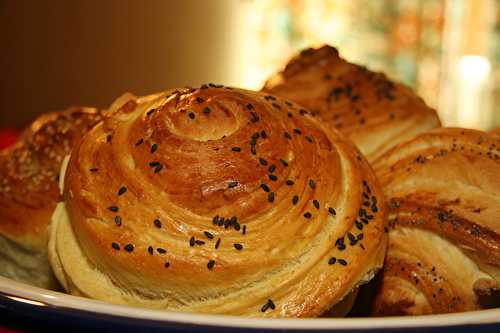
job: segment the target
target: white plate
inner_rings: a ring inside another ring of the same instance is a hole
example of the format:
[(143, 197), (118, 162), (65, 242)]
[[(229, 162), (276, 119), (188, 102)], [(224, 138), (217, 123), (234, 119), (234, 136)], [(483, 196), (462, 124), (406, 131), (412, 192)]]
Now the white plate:
[(433, 315), (413, 317), (357, 318), (282, 319), (257, 319), (218, 315), (189, 314), (137, 308), (115, 305), (38, 288), (0, 277), (0, 307), (24, 316), (52, 321), (56, 323), (85, 323), (86, 328), (111, 327), (116, 328), (123, 332), (146, 328), (150, 331), (201, 332), (220, 332), (224, 331), (239, 332), (291, 331), (296, 332), (326, 331), (335, 332), (391, 332), (395, 331), (414, 332), (500, 332), (500, 309), (496, 309), (444, 315)]

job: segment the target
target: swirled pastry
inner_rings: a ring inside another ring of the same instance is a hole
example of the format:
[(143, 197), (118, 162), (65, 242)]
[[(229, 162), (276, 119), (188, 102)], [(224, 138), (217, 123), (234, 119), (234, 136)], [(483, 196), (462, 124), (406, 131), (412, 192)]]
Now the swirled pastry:
[(122, 99), (109, 110), (113, 116), (94, 128), (74, 149), (65, 172), (64, 200), (55, 211), (49, 248), (51, 262), (57, 276), (68, 292), (115, 303), (178, 311), (273, 317), (317, 316), (330, 310), (360, 284), (369, 280), (382, 264), (386, 242), (384, 227), (386, 210), (377, 181), (368, 164), (355, 147), (335, 131), (323, 128), (321, 124), (294, 104), (269, 95), (214, 85), (204, 85), (198, 89), (180, 89), (141, 99)]
[(291, 100), (302, 105), (311, 111), (313, 116), (317, 116), (331, 126), (339, 130), (350, 138), (367, 158), (372, 161), (396, 144), (417, 134), (440, 126), (440, 121), (435, 111), (427, 106), (410, 88), (390, 80), (383, 74), (370, 71), (363, 67), (346, 61), (340, 57), (337, 49), (326, 45), (317, 49), (306, 49), (289, 61), (284, 70), (271, 77), (264, 86), (263, 90)]
[(58, 177), (62, 159), (69, 153), (74, 142), (81, 138), (88, 130), (100, 120), (101, 115), (100, 111), (92, 108), (73, 108), (60, 112), (49, 113), (41, 116), (30, 125), (23, 133), (19, 141), (13, 146), (0, 152), (0, 275), (19, 280), (46, 288), (54, 288), (56, 284), (47, 259), (48, 225), (53, 211), (59, 198), (58, 183)]
[(488, 295), (494, 295), (500, 288), (500, 184), (500, 138), (480, 131), (448, 128), (434, 130), (402, 143), (373, 163), (389, 203), (389, 245), (380, 285), (374, 305), (374, 314), (379, 315), (414, 315), (465, 311), (479, 309), (487, 305)]

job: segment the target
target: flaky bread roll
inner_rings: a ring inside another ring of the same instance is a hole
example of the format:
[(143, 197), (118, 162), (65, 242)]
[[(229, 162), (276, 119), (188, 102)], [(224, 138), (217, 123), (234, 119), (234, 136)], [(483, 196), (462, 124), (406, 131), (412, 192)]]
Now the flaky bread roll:
[(296, 105), (265, 94), (215, 85), (205, 85), (198, 89), (181, 89), (139, 99), (130, 96), (115, 103), (108, 118), (89, 133), (73, 151), (65, 172), (64, 201), (55, 211), (49, 248), (52, 265), (59, 279), (69, 293), (120, 304), (178, 311), (271, 317), (309, 317), (328, 313), (360, 284), (371, 279), (375, 271), (381, 267), (386, 243), (384, 228), (386, 210), (379, 185), (369, 165), (356, 148), (336, 131), (327, 129)]
[(41, 115), (23, 132), (18, 142), (13, 146), (0, 152), (0, 275), (47, 288), (53, 288), (57, 285), (49, 266), (47, 258), (48, 227), (51, 215), (59, 198), (58, 179), (62, 159), (70, 152), (73, 144), (101, 119), (101, 113), (98, 109), (74, 107), (61, 112), (54, 112)]
[(440, 121), (435, 111), (427, 106), (410, 88), (402, 84), (389, 80), (384, 74), (370, 71), (364, 67), (348, 62), (340, 57), (337, 49), (326, 45), (317, 49), (306, 49), (289, 61), (284, 70), (269, 78), (262, 90), (288, 99), (304, 106), (328, 125), (338, 129), (354, 142), (370, 162), (374, 160), (396, 144), (415, 135), (440, 126)]
[(397, 146), (374, 163), (374, 167), (383, 187), (389, 206), (389, 246), (374, 306), (374, 315), (414, 315), (466, 311), (480, 309), (499, 300), (499, 295), (494, 293), (500, 289), (500, 182), (500, 138), (481, 131), (452, 128), (443, 128), (420, 135)]

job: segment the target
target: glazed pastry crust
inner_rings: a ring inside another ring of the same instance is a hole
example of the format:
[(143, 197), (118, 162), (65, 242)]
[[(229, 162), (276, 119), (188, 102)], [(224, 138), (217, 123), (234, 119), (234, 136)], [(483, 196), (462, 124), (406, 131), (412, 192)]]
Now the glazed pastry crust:
[(389, 206), (389, 246), (381, 278), (381, 283), (374, 305), (374, 315), (413, 315), (477, 310), (483, 308), (481, 297), (492, 295), (500, 289), (500, 224), (498, 218), (500, 211), (500, 139), (485, 132), (453, 128), (444, 128), (428, 132), (399, 145), (374, 162), (374, 167), (383, 187)]
[(357, 149), (336, 131), (325, 128), (309, 114), (300, 114), (298, 106), (269, 95), (212, 85), (194, 89), (181, 89), (139, 99), (129, 95), (113, 105), (108, 113), (113, 115), (92, 130), (74, 149), (65, 175), (64, 200), (54, 215), (49, 251), (52, 265), (59, 279), (70, 293), (121, 304), (180, 311), (270, 317), (306, 317), (317, 316), (331, 309), (359, 285), (370, 279), (381, 266), (386, 244), (384, 229), (386, 207), (377, 181), (369, 165)]
[(408, 86), (389, 80), (384, 74), (371, 71), (363, 67), (346, 61), (340, 57), (337, 49), (326, 45), (317, 49), (306, 49), (289, 61), (284, 70), (269, 78), (262, 90), (286, 98), (304, 106), (327, 124), (339, 130), (350, 138), (371, 162), (396, 144), (415, 135), (440, 126), (440, 121), (435, 111), (429, 107)]
[(22, 134), (18, 142), (10, 148), (0, 151), (0, 253), (2, 257), (1, 261), (0, 274), (44, 287), (53, 287), (54, 283), (47, 259), (48, 227), (51, 215), (59, 199), (58, 184), (58, 175), (62, 159), (69, 153), (74, 143), (78, 140), (93, 126), (101, 119), (101, 111), (91, 108), (75, 107), (63, 111), (45, 114), (36, 119)]

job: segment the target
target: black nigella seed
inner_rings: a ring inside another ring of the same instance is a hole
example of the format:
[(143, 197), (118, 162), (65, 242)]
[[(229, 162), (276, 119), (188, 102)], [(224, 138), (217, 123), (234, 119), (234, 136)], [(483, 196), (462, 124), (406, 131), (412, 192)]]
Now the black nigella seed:
[(262, 130), (260, 133), (260, 134), (263, 139), (267, 138), (267, 132), (266, 134), (265, 130)]
[(133, 245), (129, 243), (130, 244), (127, 244), (124, 248), (124, 250), (128, 252), (132, 252), (134, 250), (134, 246)]
[(207, 238), (212, 239), (214, 238), (213, 234), (209, 233), (211, 232), (205, 231), (204, 230), (204, 234)]
[(241, 228), (240, 224), (238, 222), (234, 222), (233, 225), (234, 229), (237, 231), (239, 231)]
[(152, 246), (149, 246), (148, 249), (148, 253), (151, 255), (153, 255), (153, 252), (154, 250)]
[(217, 223), (218, 226), (223, 226), (225, 222), (225, 221), (224, 217), (223, 217), (219, 218), (219, 219)]
[(285, 138), (290, 139), (292, 139), (291, 135), (287, 132), (284, 133)]
[(242, 245), (238, 243), (234, 243), (234, 245), (235, 249), (240, 250), (244, 249), (243, 248), (243, 245)]
[(208, 107), (205, 107), (202, 112), (205, 114), (209, 114), (211, 111), (212, 110)]
[(210, 270), (214, 268), (215, 264), (215, 260), (209, 260), (207, 266), (208, 269)]
[(314, 180), (310, 179), (309, 181), (309, 185), (311, 189), (315, 189), (316, 185), (316, 182)]
[(165, 262), (164, 266), (165, 268), (169, 268), (170, 267), (170, 263), (169, 262)]
[(189, 243), (192, 248), (195, 244), (195, 238), (193, 237), (191, 237)]
[(114, 242), (112, 244), (112, 248), (116, 250), (120, 250), (120, 245), (118, 243)]
[(269, 101), (269, 100), (273, 100), (273, 101), (277, 99), (275, 97), (270, 95), (266, 95), (264, 98)]
[(312, 214), (309, 212), (305, 212), (303, 216), (308, 219), (312, 217)]
[(269, 166), (268, 171), (269, 173), (273, 173), (275, 171), (276, 167), (273, 163), (272, 165)]
[(286, 183), (286, 185), (290, 186), (294, 185), (294, 181), (290, 180), (287, 180)]
[(245, 235), (246, 233), (246, 225), (244, 225), (242, 230), (242, 234)]
[(144, 141), (144, 140), (145, 139), (141, 138), (134, 144), (137, 146), (141, 145)]
[(363, 230), (363, 223), (359, 222), (361, 221), (356, 220), (355, 223), (355, 224), (357, 228), (357, 229), (362, 230)]
[(372, 207), (371, 208), (374, 213), (378, 212), (378, 208), (377, 205), (372, 205)]
[(270, 203), (274, 202), (275, 197), (275, 193), (274, 192), (270, 192), (268, 195), (268, 200)]
[(290, 112), (287, 113), (287, 114), (289, 118), (292, 118), (293, 116), (294, 115)]
[(275, 309), (275, 305), (273, 301), (271, 299), (267, 299), (269, 300), (262, 306), (261, 311), (261, 312), (265, 312), (269, 309), (273, 310)]
[(298, 203), (299, 199), (298, 195), (294, 195), (292, 199), (292, 204), (295, 205)]
[(200, 240), (195, 240), (195, 244), (198, 245), (203, 245), (206, 243), (204, 241)]
[(337, 259), (335, 257), (331, 257), (328, 262), (329, 265), (332, 265), (336, 263)]
[(221, 241), (221, 238), (217, 238), (219, 239), (217, 240), (215, 245), (215, 249), (218, 249), (220, 245)]
[(263, 183), (262, 182), (261, 187), (265, 192), (269, 192), (270, 190), (269, 186), (267, 184)]
[(358, 241), (363, 239), (364, 237), (363, 233), (361, 233), (357, 235), (357, 239)]
[(246, 107), (248, 110), (252, 110), (254, 108), (252, 104), (248, 103), (246, 106)]
[(127, 190), (128, 189), (124, 186), (123, 186), (119, 188), (118, 193), (119, 196), (123, 195)]
[(335, 215), (336, 215), (336, 211), (333, 207), (329, 207), (328, 210), (330, 214)]
[(259, 117), (258, 117), (257, 113), (253, 112), (249, 113), (251, 114), (250, 120), (252, 120), (250, 121), (254, 123), (258, 121), (259, 121)]
[(165, 249), (161, 248), (157, 248), (157, 252), (161, 254), (165, 254), (167, 251)]
[(196, 96), (196, 101), (199, 103), (203, 103), (204, 101), (204, 99), (202, 97), (198, 96), (197, 98)]
[(154, 173), (157, 174), (163, 169), (163, 165), (159, 164), (161, 165), (157, 165), (154, 170)]
[(344, 266), (348, 265), (347, 264), (347, 261), (343, 259), (338, 259), (338, 263)]
[(108, 209), (113, 212), (118, 212), (119, 210), (120, 209), (116, 206), (110, 206)]
[(283, 159), (280, 159), (280, 161), (284, 167), (288, 167), (289, 163), (288, 165), (288, 162)]
[(278, 177), (276, 175), (270, 174), (268, 176), (270, 180), (275, 181), (279, 180), (278, 179)]
[(152, 153), (156, 152), (156, 151), (158, 147), (156, 143), (152, 144), (150, 151)]
[(148, 116), (150, 116), (154, 111), (155, 113), (156, 109), (152, 109), (150, 110), (145, 114)]
[(98, 168), (90, 168), (89, 171), (92, 172), (97, 172), (98, 170)]
[(123, 225), (122, 224), (122, 220), (120, 216), (115, 216), (114, 220), (116, 225), (119, 226)]
[(159, 219), (155, 219), (153, 222), (155, 226), (155, 227), (160, 228), (162, 227), (161, 221)]
[(237, 186), (238, 184), (238, 182), (236, 181), (230, 181), (228, 184), (228, 188), (233, 188)]
[(161, 165), (161, 163), (157, 161), (151, 161), (153, 162), (149, 162), (149, 166), (152, 167), (156, 167), (160, 165)]
[(259, 158), (259, 162), (262, 166), (266, 166), (268, 163), (265, 159), (261, 158)]
[(190, 119), (194, 119), (195, 118), (195, 114), (192, 112), (191, 111), (188, 115)]
[(239, 147), (232, 147), (232, 151), (236, 152), (240, 152), (241, 150), (241, 148)]
[(300, 109), (299, 112), (301, 116), (302, 114), (302, 116), (308, 113), (305, 109)]
[(305, 136), (306, 140), (311, 143), (313, 142), (313, 138), (310, 136)]
[(356, 240), (356, 238), (352, 233), (348, 232), (347, 234), (348, 238), (351, 242), (355, 242)]
[(257, 138), (253, 136), (252, 135), (250, 142), (251, 145), (256, 145), (257, 141)]
[(301, 129), (296, 128), (293, 130), (296, 134), (300, 135), (303, 133), (299, 130)]
[(106, 140), (109, 144), (110, 143), (112, 142), (113, 135), (112, 134), (108, 134)]
[(256, 140), (260, 137), (260, 133), (258, 132), (254, 132), (256, 133), (252, 134), (252, 140)]
[(251, 152), (254, 156), (255, 155), (257, 154), (256, 150), (256, 146), (254, 145), (252, 145), (251, 148)]
[(320, 204), (318, 200), (314, 199), (313, 201), (313, 205), (318, 209), (320, 208)]
[(281, 109), (281, 106), (280, 105), (276, 103), (272, 103), (272, 105), (274, 108)]

